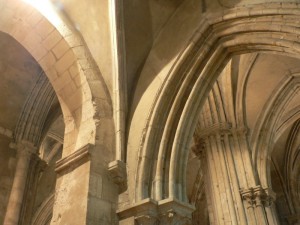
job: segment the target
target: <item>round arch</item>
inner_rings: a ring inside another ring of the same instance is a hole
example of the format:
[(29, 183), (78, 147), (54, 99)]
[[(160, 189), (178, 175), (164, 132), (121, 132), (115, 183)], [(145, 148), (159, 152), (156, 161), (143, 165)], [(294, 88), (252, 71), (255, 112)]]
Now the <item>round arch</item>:
[[(84, 42), (76, 30), (64, 22), (55, 26), (50, 23), (46, 17), (41, 14), (38, 10), (24, 2), (19, 0), (0, 0), (0, 31), (8, 34), (20, 43), (36, 60), (41, 66), (53, 87), (59, 100), (63, 113), (66, 127), (65, 132), (64, 155), (68, 155), (77, 149), (87, 144), (98, 144), (102, 145), (109, 150), (113, 149), (114, 139), (112, 135), (104, 135), (112, 138), (105, 140), (98, 136), (108, 133), (113, 133), (112, 104), (107, 88), (102, 78), (99, 70), (86, 47)], [(109, 158), (113, 159), (114, 153), (109, 153)], [(102, 124), (101, 128), (97, 125)]]

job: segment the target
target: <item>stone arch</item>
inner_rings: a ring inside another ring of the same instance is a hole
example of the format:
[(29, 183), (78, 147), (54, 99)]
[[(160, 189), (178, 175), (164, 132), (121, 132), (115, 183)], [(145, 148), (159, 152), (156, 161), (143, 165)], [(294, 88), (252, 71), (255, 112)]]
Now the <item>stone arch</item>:
[(52, 210), (54, 202), (54, 194), (52, 194), (44, 201), (38, 210), (33, 217), (32, 225), (46, 225), (50, 224), (50, 222), (52, 215)]
[(274, 139), (276, 142), (278, 139), (291, 125), (295, 123), (295, 121), (299, 119), (300, 115), (300, 106), (298, 106), (296, 107), (287, 113), (287, 114), (284, 118), (284, 122), (282, 124), (278, 125), (278, 127), (276, 131), (276, 135)]
[[(194, 36), (175, 62), (165, 79), (158, 85), (155, 99), (143, 130), (143, 134), (140, 140), (139, 157), (135, 182), (137, 189), (134, 201), (138, 202), (153, 195), (162, 185), (152, 185), (157, 181), (152, 179), (155, 174), (161, 174), (160, 178), (168, 177), (169, 183), (167, 198), (174, 198), (186, 202), (185, 189), (185, 172), (188, 152), (195, 129), (195, 122), (206, 97), (218, 75), (232, 55), (253, 52), (270, 52), (290, 55), (299, 58), (299, 40), (297, 36), (299, 29), (290, 22), (299, 17), (299, 6), (295, 4), (288, 7), (284, 4), (265, 5), (261, 4), (248, 8), (238, 8), (226, 11), (221, 15), (211, 18), (212, 24), (203, 22)], [(170, 158), (169, 168), (157, 164), (155, 159), (158, 157)], [(255, 186), (256, 178), (252, 177), (249, 181), (249, 186)]]
[[(66, 127), (65, 134), (64, 155), (68, 155), (77, 149), (87, 144), (100, 144), (107, 150), (113, 149), (114, 139), (112, 135), (107, 135), (112, 138), (105, 141), (100, 136), (107, 133), (112, 134), (113, 127), (111, 99), (108, 93), (107, 88), (102, 78), (99, 70), (86, 47), (84, 42), (75, 29), (63, 21), (59, 24), (52, 25), (45, 16), (41, 14), (38, 10), (22, 1), (16, 0), (0, 0), (0, 31), (8, 34), (20, 43), (36, 60), (41, 66), (53, 87), (59, 100), (63, 113)], [(108, 157), (112, 160), (114, 153), (110, 153)], [(101, 122), (101, 131), (99, 126), (98, 126)]]
[(281, 118), (285, 108), (299, 89), (300, 87), (299, 72), (294, 73), (286, 75), (276, 89), (275, 93), (273, 93), (271, 99), (269, 99), (268, 104), (265, 108), (265, 112), (261, 115), (258, 121), (257, 125), (254, 129), (254, 133), (256, 134), (251, 141), (253, 148), (253, 153), (252, 157), (254, 162), (253, 162), (257, 169), (261, 184), (264, 187), (271, 187), (271, 181), (269, 157), (274, 146), (274, 140), (277, 135), (276, 129)]
[(40, 72), (40, 76), (37, 81), (27, 98), (25, 105), (24, 103), (23, 111), (20, 116), (14, 134), (14, 138), (16, 143), (23, 140), (26, 140), (34, 144), (34, 146), (39, 146), (41, 142), (41, 137), (45, 122), (52, 104), (55, 100), (55, 94), (53, 89), (46, 76), (44, 76), (43, 72)]

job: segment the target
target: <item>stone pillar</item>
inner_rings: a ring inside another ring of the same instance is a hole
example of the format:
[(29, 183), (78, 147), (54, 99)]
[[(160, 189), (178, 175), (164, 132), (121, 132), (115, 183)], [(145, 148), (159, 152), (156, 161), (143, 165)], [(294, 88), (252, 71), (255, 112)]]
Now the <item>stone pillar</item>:
[(206, 178), (208, 189), (210, 189), (209, 193), (209, 197), (211, 202), (213, 214), (213, 218), (214, 224), (218, 225), (233, 224), (247, 224), (242, 202), (240, 198), (239, 188), (238, 184), (238, 180), (236, 176), (232, 176), (235, 169), (231, 158), (222, 142), (223, 142), (223, 136), (218, 134), (212, 135), (205, 138), (205, 142), (206, 158)]
[(210, 176), (206, 175), (208, 174), (207, 166), (208, 168), (207, 161), (207, 157), (205, 147), (205, 141), (202, 139), (198, 139), (195, 144), (192, 148), (192, 150), (196, 156), (197, 156), (201, 163), (201, 168), (204, 179), (204, 183), (206, 199), (207, 207), (208, 211), (209, 221), (210, 225), (216, 225), (215, 221), (215, 217), (213, 208), (214, 206), (212, 203), (212, 190), (210, 186), (211, 182), (210, 180)]
[(242, 130), (233, 130), (230, 125), (222, 124), (207, 129), (206, 134), (198, 138), (205, 144), (206, 172), (208, 186), (210, 187), (209, 196), (212, 205), (214, 225), (221, 225), (232, 224), (241, 225), (277, 225), (275, 211), (270, 210), (272, 196), (270, 196), (267, 190), (260, 187), (257, 182), (254, 169), (252, 164), (250, 150), (246, 138), (246, 133)]
[(245, 205), (248, 212), (247, 214), (249, 222), (250, 221), (256, 221), (256, 224), (268, 224), (273, 225), (278, 224), (278, 221), (276, 217), (274, 217), (275, 213), (272, 212), (272, 207), (275, 199), (275, 195), (270, 193), (267, 189), (263, 189), (259, 184), (258, 186), (249, 188), (247, 189), (242, 189), (240, 192)]
[(97, 153), (100, 149), (92, 145), (87, 145), (66, 157), (58, 161), (56, 167), (56, 171), (58, 175), (57, 179), (53, 212), (53, 216), (51, 221), (51, 225), (62, 225), (66, 224), (79, 225), (96, 225), (101, 224), (106, 225), (112, 225), (117, 224), (117, 215), (116, 215), (118, 195), (119, 188), (115, 183), (108, 169), (108, 165), (103, 161), (101, 155)]
[(17, 160), (15, 174), (11, 192), (4, 220), (4, 225), (18, 225), (19, 223), (21, 209), (25, 191), (28, 173), (30, 162), (32, 155), (36, 153), (36, 149), (31, 142), (22, 141), (16, 145), (17, 151)]

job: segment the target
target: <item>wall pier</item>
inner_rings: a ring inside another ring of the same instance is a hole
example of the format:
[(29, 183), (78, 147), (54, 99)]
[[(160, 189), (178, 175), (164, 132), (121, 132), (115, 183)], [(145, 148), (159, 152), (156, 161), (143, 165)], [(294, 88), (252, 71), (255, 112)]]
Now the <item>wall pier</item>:
[(117, 224), (116, 208), (118, 195), (118, 187), (114, 182), (107, 169), (107, 166), (96, 153), (96, 147), (89, 144), (57, 162), (56, 171), (58, 174), (52, 220), (50, 225), (56, 225), (69, 224), (76, 225)]
[(245, 133), (241, 131), (234, 131), (228, 126), (229, 129), (211, 129), (211, 132), (201, 136), (198, 141), (202, 144), (198, 144), (194, 151), (201, 159), (206, 161), (204, 164), (206, 173), (208, 185), (212, 189), (207, 193), (212, 201), (213, 215), (212, 221), (219, 225), (227, 224), (260, 225), (278, 225), (276, 212), (273, 205), (275, 197), (273, 192), (269, 188), (261, 187), (255, 175), (255, 171), (251, 161), (249, 148), (246, 141)]

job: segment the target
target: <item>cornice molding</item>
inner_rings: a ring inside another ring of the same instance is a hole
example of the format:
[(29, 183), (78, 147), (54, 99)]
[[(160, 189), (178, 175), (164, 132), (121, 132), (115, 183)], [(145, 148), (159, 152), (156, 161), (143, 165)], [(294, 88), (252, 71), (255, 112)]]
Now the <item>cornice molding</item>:
[(70, 168), (76, 168), (79, 164), (77, 163), (81, 160), (90, 156), (90, 151), (92, 146), (93, 146), (92, 144), (88, 144), (66, 157), (58, 161), (57, 160), (55, 171), (59, 174), (66, 170)]

